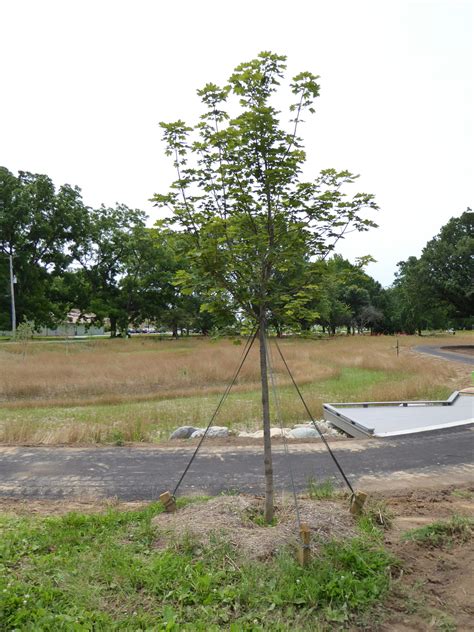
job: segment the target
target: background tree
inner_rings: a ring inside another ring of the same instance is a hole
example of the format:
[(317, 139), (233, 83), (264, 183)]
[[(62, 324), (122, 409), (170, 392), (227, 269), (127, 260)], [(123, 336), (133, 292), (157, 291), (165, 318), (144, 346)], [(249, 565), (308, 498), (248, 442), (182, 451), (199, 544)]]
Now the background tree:
[[(73, 260), (76, 241), (83, 230), (86, 213), (79, 188), (64, 184), (57, 190), (49, 177), (21, 171), (17, 177), (1, 166), (0, 171), (0, 252), (7, 256), (1, 257), (0, 276), (1, 287), (0, 300), (2, 314), (8, 314), (10, 297), (7, 291), (6, 262), (9, 255), (13, 256), (14, 269), (17, 282), (15, 287), (17, 316), (18, 323), (26, 319), (37, 325), (52, 326), (65, 316), (65, 305), (55, 300), (55, 284)], [(0, 327), (9, 328), (9, 317), (3, 319)]]
[[(205, 287), (210, 294), (226, 297), (259, 326), (261, 383), (264, 438), (265, 495), (265, 520), (270, 521), (273, 515), (273, 480), (267, 371), (266, 330), (270, 316), (282, 303), (282, 297), (290, 297), (285, 309), (292, 311), (291, 289), (285, 280), (293, 277), (292, 270), (307, 257), (319, 256), (333, 247), (334, 242), (352, 230), (366, 230), (374, 224), (360, 215), (364, 208), (375, 208), (373, 197), (362, 193), (349, 197), (342, 192), (343, 185), (353, 183), (356, 177), (348, 171), (325, 170), (313, 181), (302, 180), (301, 170), (306, 157), (297, 131), (304, 111), (313, 112), (313, 103), (319, 92), (317, 77), (307, 71), (296, 75), (290, 85), (294, 101), (290, 105), (290, 126), (285, 130), (272, 99), (286, 68), (285, 57), (265, 52), (256, 59), (238, 66), (224, 88), (209, 83), (198, 93), (206, 109), (196, 127), (189, 127), (182, 121), (162, 124), (167, 154), (173, 157), (177, 178), (168, 194), (154, 196), (155, 204), (171, 209), (173, 221), (193, 237), (193, 246), (188, 253), (193, 266), (181, 274), (181, 282), (191, 287)], [(224, 108), (230, 95), (237, 96), (240, 112), (234, 117)], [(303, 303), (297, 296), (298, 308)]]
[(315, 317), (311, 324), (318, 323), (333, 336), (340, 327), (346, 327), (348, 335), (358, 330), (361, 334), (366, 327), (373, 329), (380, 325), (384, 319), (384, 291), (380, 284), (373, 280), (364, 270), (365, 265), (372, 260), (371, 257), (361, 257), (354, 265), (338, 254), (326, 260), (319, 260), (311, 263), (312, 285), (315, 290), (312, 306)]
[(464, 326), (471, 324), (474, 311), (474, 294), (472, 282), (474, 275), (474, 261), (472, 255), (474, 251), (474, 213), (469, 209), (458, 218), (454, 217), (443, 227), (438, 235), (428, 242), (419, 258), (411, 257), (398, 264), (399, 268), (392, 292), (397, 320), (400, 328), (407, 333), (418, 332), (420, 336), (423, 329), (437, 329), (455, 325)]
[[(133, 293), (130, 286), (137, 275), (143, 260), (143, 249), (146, 245), (147, 234), (145, 224), (146, 216), (141, 210), (133, 210), (122, 204), (118, 204), (112, 208), (103, 206), (99, 209), (89, 211), (88, 220), (83, 236), (76, 244), (75, 252), (80, 268), (69, 280), (72, 300), (77, 308), (84, 312), (93, 312), (95, 322), (103, 322), (106, 317), (110, 323), (111, 337), (115, 337), (119, 331), (126, 332), (130, 318), (133, 313), (131, 299)], [(122, 286), (125, 282), (127, 287), (124, 292)]]
[(398, 263), (398, 271), (394, 286), (394, 293), (398, 314), (398, 320), (400, 324), (400, 329), (409, 334), (413, 334), (417, 332), (420, 336), (423, 329), (425, 329), (431, 324), (431, 317), (436, 306), (436, 302), (432, 292), (426, 281), (426, 273), (422, 262), (412, 255), (407, 261)]
[(474, 277), (474, 212), (469, 208), (459, 217), (453, 217), (441, 229), (438, 235), (428, 242), (424, 249), (420, 258), (423, 266), (423, 280), (430, 288), (437, 300), (442, 302), (451, 307), (453, 316), (459, 318), (470, 318), (474, 313), (474, 287), (472, 281)]

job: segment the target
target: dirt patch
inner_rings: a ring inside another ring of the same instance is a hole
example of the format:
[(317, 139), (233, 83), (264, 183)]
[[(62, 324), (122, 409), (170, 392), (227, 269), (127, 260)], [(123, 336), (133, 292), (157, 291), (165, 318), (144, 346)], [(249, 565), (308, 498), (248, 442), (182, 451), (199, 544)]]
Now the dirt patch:
[(456, 514), (470, 516), (474, 516), (474, 485), (465, 485), (461, 487), (450, 486), (439, 489), (416, 489), (405, 492), (392, 492), (388, 495), (384, 493), (374, 493), (373, 497), (386, 498), (387, 504), (396, 515), (395, 528), (398, 520), (401, 525), (411, 518), (426, 518), (431, 521), (447, 519)]
[[(474, 517), (474, 485), (467, 485), (460, 488), (452, 486), (443, 489), (413, 490), (405, 494), (385, 496), (388, 507), (394, 514), (393, 528), (386, 533), (385, 544), (401, 562), (400, 577), (394, 584), (392, 593), (384, 607), (387, 613), (382, 630), (386, 632), (449, 630), (469, 631), (473, 629), (474, 613), (473, 599), (474, 575), (474, 549), (472, 540), (467, 542), (453, 542), (445, 547), (432, 547), (403, 539), (403, 535), (407, 530), (425, 526), (434, 522), (448, 520), (455, 515)], [(382, 499), (384, 494), (377, 494)]]
[[(471, 545), (461, 545), (446, 549), (427, 549), (413, 542), (406, 542), (394, 549), (401, 562), (405, 577), (396, 587), (387, 605), (393, 612), (386, 624), (385, 631), (404, 629), (425, 631), (440, 630), (472, 630), (474, 618), (473, 591), (474, 581), (473, 569), (474, 561), (474, 551)], [(402, 622), (406, 627), (401, 629), (396, 626)]]
[(31, 500), (4, 498), (0, 498), (0, 513), (14, 514), (20, 516), (27, 516), (36, 515), (40, 516), (57, 515), (63, 515), (72, 512), (88, 514), (95, 513), (102, 513), (112, 508), (122, 511), (138, 510), (147, 506), (150, 503), (142, 502), (123, 502), (114, 498), (104, 499), (82, 499), (69, 501), (59, 500)]
[[(202, 544), (208, 544), (211, 538), (216, 535), (222, 538), (253, 559), (263, 559), (273, 556), (279, 549), (298, 543), (299, 533), (295, 506), (289, 501), (283, 501), (276, 506), (274, 527), (261, 525), (263, 512), (263, 499), (248, 496), (213, 497), (209, 502), (189, 505), (175, 514), (159, 514), (152, 521), (158, 532), (157, 545), (161, 547), (177, 539), (188, 536)], [(308, 524), (312, 534), (312, 548), (316, 549), (319, 543), (333, 539), (343, 539), (356, 535), (356, 527), (348, 509), (348, 503), (325, 501), (315, 501), (304, 499), (298, 502), (300, 520)]]

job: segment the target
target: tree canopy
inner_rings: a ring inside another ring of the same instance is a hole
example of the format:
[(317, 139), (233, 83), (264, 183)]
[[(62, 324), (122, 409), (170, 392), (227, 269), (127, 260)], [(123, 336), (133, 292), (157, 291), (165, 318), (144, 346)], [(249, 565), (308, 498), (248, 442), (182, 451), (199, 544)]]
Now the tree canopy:
[[(288, 125), (283, 124), (272, 100), (286, 69), (285, 57), (265, 52), (252, 61), (239, 65), (223, 88), (211, 83), (198, 91), (205, 111), (193, 127), (180, 120), (172, 123), (161, 123), (167, 154), (173, 158), (177, 176), (169, 193), (154, 195), (155, 204), (172, 210), (171, 219), (194, 239), (188, 253), (194, 266), (182, 272), (180, 280), (184, 287), (205, 289), (215, 298), (219, 296), (231, 301), (252, 319), (259, 321), (264, 313), (268, 318), (272, 311), (291, 313), (296, 306), (301, 310), (307, 289), (300, 273), (302, 265), (313, 257), (327, 254), (338, 240), (353, 230), (366, 230), (375, 224), (363, 215), (363, 210), (377, 208), (372, 195), (360, 193), (350, 196), (343, 191), (343, 186), (354, 182), (357, 176), (347, 171), (324, 170), (312, 182), (302, 179), (302, 168), (306, 157), (298, 131), (305, 111), (314, 112), (313, 105), (319, 93), (318, 77), (308, 72), (299, 73), (290, 83), (291, 102), (289, 106)], [(231, 96), (238, 99), (237, 114), (232, 116)], [(300, 287), (296, 286), (295, 277), (300, 278)]]

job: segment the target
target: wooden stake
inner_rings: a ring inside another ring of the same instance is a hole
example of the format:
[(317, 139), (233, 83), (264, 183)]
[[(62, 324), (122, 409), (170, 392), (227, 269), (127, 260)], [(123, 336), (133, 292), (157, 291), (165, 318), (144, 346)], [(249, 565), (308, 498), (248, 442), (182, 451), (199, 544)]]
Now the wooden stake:
[(309, 525), (306, 523), (301, 523), (300, 528), (300, 538), (301, 542), (298, 549), (298, 561), (302, 566), (306, 566), (309, 562), (311, 557), (310, 548), (310, 540), (311, 534)]
[(366, 492), (358, 491), (354, 495), (351, 501), (350, 509), (350, 513), (356, 516), (361, 515), (364, 505), (368, 496)]
[(165, 511), (171, 513), (175, 512), (177, 508), (175, 499), (169, 491), (165, 491), (167, 492), (162, 493), (159, 498), (161, 503), (165, 506)]

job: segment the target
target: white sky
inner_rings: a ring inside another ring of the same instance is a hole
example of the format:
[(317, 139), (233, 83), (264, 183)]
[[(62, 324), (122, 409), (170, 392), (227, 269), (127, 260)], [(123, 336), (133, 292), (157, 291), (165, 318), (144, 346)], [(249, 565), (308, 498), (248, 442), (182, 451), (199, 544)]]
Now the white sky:
[(321, 94), (316, 104), (317, 112), (301, 130), (308, 155), (307, 178), (323, 167), (346, 168), (361, 175), (357, 189), (374, 193), (381, 208), (376, 218), (381, 227), (363, 235), (350, 235), (339, 251), (350, 259), (370, 253), (379, 261), (367, 270), (384, 285), (391, 284), (397, 262), (417, 254), (445, 223), (473, 204), (473, 2), (469, 0), (236, 0), (183, 0), (178, 3), (149, 0), (4, 0), (0, 1), (0, 164), (16, 173), (20, 169), (49, 175), (57, 185), (67, 182), (81, 186), (85, 203), (94, 206), (121, 202), (158, 216), (148, 200), (156, 192), (165, 192), (174, 175), (164, 154), (158, 122), (181, 118), (192, 124), (201, 112), (195, 91), (207, 82), (223, 83), (236, 65), (266, 50), (288, 55), (288, 77), (304, 69), (320, 75)]

